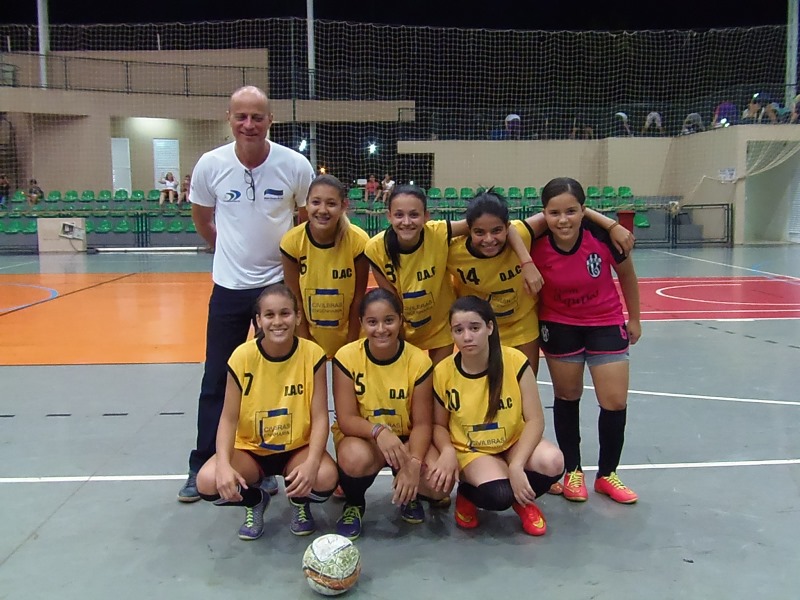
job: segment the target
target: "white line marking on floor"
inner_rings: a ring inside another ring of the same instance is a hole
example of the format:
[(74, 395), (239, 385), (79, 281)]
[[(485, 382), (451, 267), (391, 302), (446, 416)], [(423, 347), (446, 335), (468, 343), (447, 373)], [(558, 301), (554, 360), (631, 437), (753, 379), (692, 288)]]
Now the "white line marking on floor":
[(13, 264), (0, 267), (0, 270), (4, 270), (22, 266), (33, 265), (31, 264), (36, 264), (36, 261), (28, 261), (28, 262)]
[(655, 250), (653, 251), (676, 257), (727, 267), (770, 276), (800, 281), (800, 277), (777, 273), (770, 272), (757, 269), (749, 268), (731, 264), (714, 261), (695, 257), (687, 256), (667, 251), (659, 250)]
[[(647, 395), (661, 397), (680, 398), (706, 400), (721, 401), (737, 403), (762, 404), (789, 406), (800, 406), (800, 401), (768, 400), (763, 399), (743, 398), (689, 394), (647, 391), (639, 390), (629, 390), (628, 394)], [(548, 381), (537, 381), (541, 385), (545, 385), (552, 386), (552, 383)], [(594, 386), (586, 385), (583, 388), (594, 390)]]
[[(185, 480), (187, 474), (177, 474), (175, 475), (130, 475), (108, 476), (20, 477), (10, 477), (0, 478), (0, 484), (60, 483), (133, 482), (162, 481), (176, 481)], [(793, 459), (778, 459), (735, 461), (690, 462), (676, 463), (642, 464), (620, 465), (617, 469), (631, 471), (638, 470), (664, 470), (710, 468), (728, 468), (762, 466), (784, 466), (800, 464), (800, 458)], [(388, 476), (393, 475), (389, 469), (380, 470), (379, 475)], [(583, 466), (583, 471), (596, 471), (598, 466)]]

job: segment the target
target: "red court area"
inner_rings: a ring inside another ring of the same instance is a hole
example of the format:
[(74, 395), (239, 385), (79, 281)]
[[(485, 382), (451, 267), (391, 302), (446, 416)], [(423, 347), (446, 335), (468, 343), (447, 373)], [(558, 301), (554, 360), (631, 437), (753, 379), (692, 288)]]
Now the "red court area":
[(642, 320), (747, 319), (800, 319), (800, 279), (785, 277), (715, 277), (711, 278), (643, 278), (639, 280)]

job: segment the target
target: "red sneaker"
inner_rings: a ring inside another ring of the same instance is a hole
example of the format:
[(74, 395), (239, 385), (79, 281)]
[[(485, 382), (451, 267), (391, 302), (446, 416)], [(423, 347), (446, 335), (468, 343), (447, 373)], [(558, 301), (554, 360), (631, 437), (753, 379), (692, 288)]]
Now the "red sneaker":
[(563, 489), (563, 495), (565, 499), (575, 502), (585, 502), (588, 498), (588, 493), (583, 472), (578, 469), (565, 474)]
[(541, 536), (545, 534), (547, 529), (545, 519), (536, 504), (522, 505), (515, 502), (512, 509), (517, 513), (521, 520), (524, 531), (530, 535), (535, 536)]
[(595, 492), (602, 494), (607, 495), (616, 502), (624, 504), (630, 504), (635, 503), (638, 499), (638, 495), (622, 483), (614, 471), (610, 475), (599, 477), (595, 480), (594, 488)]
[(563, 492), (563, 487), (561, 483), (559, 482), (554, 482), (550, 487), (547, 492), (548, 493), (552, 495), (561, 495)]
[(472, 529), (478, 526), (477, 508), (474, 504), (458, 492), (456, 496), (456, 501), (454, 514), (456, 523), (459, 527), (467, 529)]

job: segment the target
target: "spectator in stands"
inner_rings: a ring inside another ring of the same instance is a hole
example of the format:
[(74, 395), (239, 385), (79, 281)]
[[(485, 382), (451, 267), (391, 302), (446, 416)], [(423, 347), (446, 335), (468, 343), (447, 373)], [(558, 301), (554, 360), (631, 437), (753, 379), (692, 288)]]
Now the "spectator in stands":
[(27, 198), (29, 206), (35, 206), (40, 200), (44, 196), (44, 192), (38, 184), (36, 179), (29, 179), (29, 188), (27, 194)]
[(178, 198), (178, 204), (189, 201), (189, 194), (191, 183), (191, 175), (187, 173), (184, 177), (181, 184), (180, 194)]
[(504, 128), (493, 130), (490, 136), (492, 140), (520, 140), (522, 137), (522, 127), (521, 118), (518, 114), (512, 113), (506, 116), (504, 120)]
[(662, 122), (662, 117), (660, 113), (655, 111), (652, 111), (647, 114), (642, 131), (642, 135), (648, 135), (651, 128), (659, 135), (663, 135), (665, 132)]
[(629, 120), (628, 115), (624, 112), (618, 112), (613, 115), (617, 118), (616, 125), (616, 130), (614, 135), (618, 137), (631, 137), (633, 134), (629, 124)]
[(726, 127), (728, 126), (737, 124), (739, 115), (738, 110), (735, 104), (726, 98), (715, 108), (715, 110), (712, 122), (712, 128)]
[(159, 201), (159, 205), (162, 205), (168, 197), (170, 205), (178, 199), (178, 184), (173, 175), (172, 172), (167, 172), (159, 182), (163, 186), (160, 192)]
[(742, 115), (741, 122), (747, 124), (756, 124), (769, 121), (768, 122), (774, 124), (779, 121), (779, 112), (783, 111), (778, 103), (771, 100), (768, 94), (764, 93), (756, 93), (750, 100)]
[(390, 174), (386, 173), (384, 177), (380, 184), (381, 188), (376, 199), (376, 201), (385, 203), (395, 186), (395, 182), (392, 178)]
[(379, 182), (374, 174), (370, 174), (366, 186), (366, 198), (368, 202), (374, 202), (378, 194), (380, 186)]
[(572, 127), (570, 135), (569, 134), (570, 139), (593, 139), (594, 135), (593, 132), (593, 128), (588, 120), (582, 114), (576, 114), (573, 119)]
[(5, 174), (0, 174), (0, 207), (5, 208), (6, 203), (10, 198), (10, 182)]
[(705, 131), (705, 128), (702, 117), (699, 113), (694, 112), (687, 115), (682, 125), (681, 135), (687, 135), (699, 132)]

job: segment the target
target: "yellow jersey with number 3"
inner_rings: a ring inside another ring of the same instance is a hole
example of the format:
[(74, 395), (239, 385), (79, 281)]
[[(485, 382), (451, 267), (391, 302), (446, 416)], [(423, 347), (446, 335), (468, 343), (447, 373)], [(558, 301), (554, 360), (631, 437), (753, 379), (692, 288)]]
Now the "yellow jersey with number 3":
[(450, 332), (448, 312), (455, 299), (451, 278), (446, 269), (448, 248), (451, 238), (450, 222), (445, 221), (427, 221), (424, 226), (417, 246), (407, 251), (401, 251), (399, 267), (394, 268), (385, 246), (385, 231), (379, 233), (368, 241), (365, 252), (373, 268), (380, 272), (394, 288), (403, 303), (405, 323), (405, 339), (418, 347), (426, 350), (450, 345), (453, 341)]
[(228, 362), (228, 370), (242, 392), (241, 403), (234, 447), (261, 455), (275, 454), (294, 450), (309, 444), (311, 431), (311, 406), (314, 390), (314, 376), (318, 369), (324, 368), (326, 357), (322, 348), (310, 340), (295, 338), (292, 349), (288, 355), (281, 357), (267, 356), (257, 337), (241, 345), (234, 351)]

